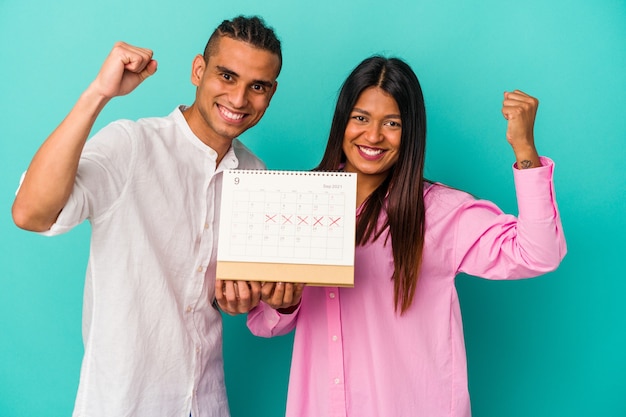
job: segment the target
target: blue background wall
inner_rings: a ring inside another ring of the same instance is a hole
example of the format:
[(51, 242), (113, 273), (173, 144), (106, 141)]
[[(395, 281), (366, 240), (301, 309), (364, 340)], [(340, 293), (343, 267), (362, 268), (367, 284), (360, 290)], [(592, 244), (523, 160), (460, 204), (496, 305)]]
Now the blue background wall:
[[(70, 416), (73, 405), (82, 353), (81, 318), (83, 279), (89, 248), (89, 225), (83, 225), (66, 235), (51, 239), (18, 230), (11, 221), (10, 208), (18, 179), (42, 141), (59, 122), (94, 76), (116, 39), (152, 48), (160, 65), (158, 73), (130, 96), (115, 99), (100, 117), (96, 129), (113, 119), (165, 115), (180, 103), (191, 103), (195, 92), (189, 80), (191, 62), (219, 21), (237, 14), (261, 14), (276, 29), (284, 44), (284, 65), (278, 91), (264, 120), (243, 138), (273, 169), (310, 169), (321, 157), (336, 94), (342, 80), (361, 59), (376, 52), (401, 56), (411, 64), (423, 83), (429, 121), (427, 176), (497, 202), (505, 211), (516, 212), (510, 167), (513, 157), (504, 137), (505, 122), (500, 113), (502, 91), (520, 88), (538, 97), (541, 102), (535, 131), (539, 150), (556, 161), (556, 187), (570, 252), (558, 270), (538, 279), (515, 282), (491, 282), (463, 276), (457, 280), (464, 314), (474, 415), (480, 417), (626, 416), (626, 318), (624, 258), (626, 223), (626, 150), (626, 2), (622, 0), (555, 0), (329, 1), (305, 2), (290, 0), (219, 2), (200, 1), (74, 0), (45, 1), (0, 0), (0, 121), (0, 412), (1, 416)], [(267, 340), (253, 337), (247, 331), (243, 317), (225, 319), (225, 348), (228, 388), (234, 416), (280, 416), (284, 409), (292, 336)]]

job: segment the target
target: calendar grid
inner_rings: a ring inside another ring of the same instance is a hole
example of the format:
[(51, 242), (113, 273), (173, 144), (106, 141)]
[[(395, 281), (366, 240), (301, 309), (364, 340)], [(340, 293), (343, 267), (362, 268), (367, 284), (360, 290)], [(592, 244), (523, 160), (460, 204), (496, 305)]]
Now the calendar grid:
[(331, 174), (291, 171), (246, 171), (230, 170), (224, 172), (220, 229), (220, 243), (218, 247), (218, 260), (237, 261), (343, 265), (353, 265), (356, 180), (354, 174), (338, 173)]

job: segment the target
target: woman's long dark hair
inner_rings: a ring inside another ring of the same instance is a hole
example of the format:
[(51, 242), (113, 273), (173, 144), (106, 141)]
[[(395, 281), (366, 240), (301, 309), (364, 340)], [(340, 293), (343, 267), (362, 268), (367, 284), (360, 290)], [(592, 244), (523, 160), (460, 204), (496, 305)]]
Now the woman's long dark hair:
[[(402, 127), (399, 158), (386, 179), (367, 199), (357, 220), (356, 233), (356, 244), (361, 245), (379, 238), (388, 227), (391, 240), (394, 263), (394, 307), (403, 314), (411, 305), (414, 298), (422, 256), (425, 225), (425, 211), (423, 193), (424, 182), (423, 173), (425, 157), (426, 120), (423, 94), (417, 77), (409, 65), (400, 59), (374, 56), (363, 60), (345, 80), (338, 97), (326, 149), (322, 159), (316, 170), (337, 170), (346, 159), (342, 146), (346, 127), (356, 102), (364, 90), (371, 87), (381, 88), (394, 98), (400, 110)], [(378, 229), (377, 223), (381, 210), (386, 210), (388, 221)]]

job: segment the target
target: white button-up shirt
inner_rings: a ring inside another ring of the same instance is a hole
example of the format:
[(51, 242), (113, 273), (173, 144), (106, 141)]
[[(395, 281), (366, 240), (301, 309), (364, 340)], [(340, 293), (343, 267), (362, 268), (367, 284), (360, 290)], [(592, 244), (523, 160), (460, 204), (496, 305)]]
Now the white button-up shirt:
[(82, 154), (74, 189), (69, 200), (51, 230), (42, 234), (53, 235), (64, 233), (88, 218), (92, 226), (91, 248), (85, 286), (83, 320), (84, 354), (74, 416), (124, 416), (143, 417), (166, 416), (223, 417), (229, 415), (223, 368), (221, 315), (213, 306), (222, 170), (230, 168), (263, 169), (264, 164), (237, 140), (217, 168), (217, 153), (203, 143), (193, 134), (181, 112), (182, 108), (174, 110), (168, 117), (115, 122), (107, 126), (88, 141)]

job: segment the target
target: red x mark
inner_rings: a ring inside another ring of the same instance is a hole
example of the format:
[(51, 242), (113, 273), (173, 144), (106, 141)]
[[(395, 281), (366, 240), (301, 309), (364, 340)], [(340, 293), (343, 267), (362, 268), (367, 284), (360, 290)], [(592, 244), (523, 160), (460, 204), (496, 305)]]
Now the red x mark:
[(330, 222), (329, 227), (333, 226), (334, 225), (339, 226), (339, 225), (338, 221), (342, 218), (340, 217), (339, 217), (335, 219), (334, 219), (331, 217), (329, 217), (331, 221), (331, 224)]
[(298, 218), (298, 225), (299, 225), (303, 224), (308, 225), (307, 218), (308, 220), (308, 216), (303, 217), (299, 216), (297, 216)]
[(315, 223), (314, 221), (314, 226), (318, 225), (323, 226), (322, 222), (321, 221), (323, 220), (323, 216), (319, 218), (315, 217), (314, 216)]
[(265, 222), (267, 223), (267, 222), (271, 221), (275, 223), (276, 221), (275, 219), (276, 215), (272, 215), (272, 216), (266, 214), (265, 216), (266, 218)]
[(284, 218), (283, 224), (288, 224), (286, 223), (292, 224), (291, 219), (292, 216), (286, 217), (288, 216), (282, 215), (283, 220)]

